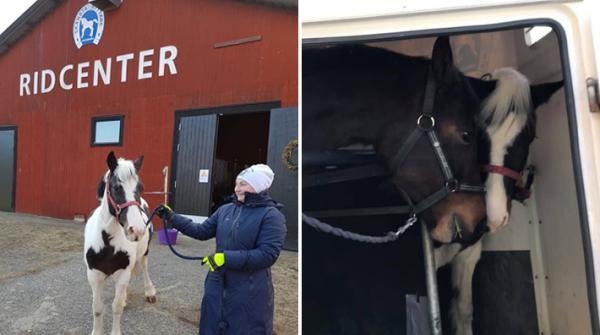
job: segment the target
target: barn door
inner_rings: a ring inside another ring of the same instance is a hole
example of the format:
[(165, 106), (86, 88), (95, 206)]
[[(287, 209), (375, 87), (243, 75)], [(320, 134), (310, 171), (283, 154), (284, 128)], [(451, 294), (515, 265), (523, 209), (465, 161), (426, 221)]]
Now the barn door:
[(211, 200), (213, 165), (217, 124), (217, 114), (203, 115), (181, 117), (178, 129), (178, 140), (176, 146), (176, 162), (173, 186), (174, 192), (174, 198), (172, 202), (176, 211), (181, 213), (202, 216), (209, 216)]
[(15, 144), (16, 140), (16, 127), (0, 127), (0, 211), (14, 211), (15, 175), (15, 160), (16, 148)]
[[(275, 181), (270, 190), (270, 195), (277, 201), (284, 205), (282, 211), (286, 218), (286, 224), (288, 230), (284, 247), (289, 250), (298, 250), (298, 175), (297, 166), (298, 162), (297, 149), (297, 144), (294, 148), (292, 141), (297, 141), (298, 137), (298, 118), (297, 114), (298, 110), (295, 108), (290, 108), (272, 109), (270, 116), (268, 153), (267, 164), (274, 170), (275, 176)], [(284, 150), (290, 151), (291, 158), (286, 164), (282, 158)], [(296, 167), (290, 166), (290, 163)]]

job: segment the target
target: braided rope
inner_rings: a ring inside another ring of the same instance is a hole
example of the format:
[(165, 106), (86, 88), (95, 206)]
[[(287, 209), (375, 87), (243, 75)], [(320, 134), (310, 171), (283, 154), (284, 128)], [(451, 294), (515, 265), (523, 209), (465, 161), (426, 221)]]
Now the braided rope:
[(335, 227), (302, 213), (303, 222), (319, 231), (334, 235), (335, 236), (358, 242), (371, 243), (375, 244), (378, 243), (385, 243), (392, 242), (398, 239), (401, 234), (402, 234), (417, 221), (415, 216), (410, 217), (403, 226), (399, 227), (397, 232), (390, 231), (384, 236), (374, 236), (358, 234)]

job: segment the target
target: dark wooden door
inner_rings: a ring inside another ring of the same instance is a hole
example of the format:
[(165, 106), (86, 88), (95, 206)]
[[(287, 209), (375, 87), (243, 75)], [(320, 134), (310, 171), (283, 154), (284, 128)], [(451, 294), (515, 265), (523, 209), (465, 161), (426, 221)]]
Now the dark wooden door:
[(202, 216), (209, 216), (211, 200), (213, 165), (215, 149), (217, 122), (217, 114), (189, 116), (181, 117), (178, 128), (178, 139), (175, 150), (176, 154), (175, 179), (173, 183), (174, 191), (174, 198), (172, 202), (177, 212), (187, 214)]
[[(271, 110), (269, 129), (269, 139), (267, 164), (272, 168), (275, 174), (275, 179), (270, 191), (270, 195), (277, 201), (284, 205), (282, 211), (286, 218), (286, 224), (288, 230), (284, 247), (289, 250), (298, 250), (298, 179), (297, 162), (298, 164), (297, 148), (291, 151), (291, 157), (287, 164), (282, 158), (282, 154), (286, 148), (292, 148), (291, 141), (297, 141), (298, 137), (298, 111), (296, 107), (291, 108), (280, 108)], [(291, 168), (290, 164), (296, 166), (296, 169)]]
[(0, 127), (0, 211), (14, 211), (15, 209), (14, 199), (15, 193), (15, 179), (16, 147), (16, 127)]

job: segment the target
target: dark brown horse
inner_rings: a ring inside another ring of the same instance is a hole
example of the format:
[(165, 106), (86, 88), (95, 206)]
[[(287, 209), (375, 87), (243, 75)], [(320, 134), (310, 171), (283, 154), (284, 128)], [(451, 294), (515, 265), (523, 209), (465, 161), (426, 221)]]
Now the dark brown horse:
[[(471, 87), (468, 79), (454, 65), (449, 41), (447, 37), (436, 40), (431, 60), (401, 55), (387, 50), (360, 45), (343, 45), (326, 47), (306, 48), (303, 52), (303, 151), (331, 150), (354, 144), (371, 145), (387, 167), (397, 188), (415, 204), (428, 200), (431, 195), (447, 185), (449, 181), (472, 185), (481, 185), (477, 146), (478, 130), (475, 120), (481, 100)], [(434, 240), (444, 243), (459, 241), (467, 243), (479, 237), (484, 230), (485, 206), (483, 193), (463, 192), (458, 190), (434, 201), (420, 215), (427, 224)], [(431, 127), (439, 142), (432, 147), (429, 134), (413, 136), (417, 127)], [(417, 123), (423, 120), (422, 115), (430, 122), (425, 125)], [(403, 145), (408, 142), (415, 144), (406, 149)], [(437, 149), (442, 149), (444, 158), (440, 158)]]

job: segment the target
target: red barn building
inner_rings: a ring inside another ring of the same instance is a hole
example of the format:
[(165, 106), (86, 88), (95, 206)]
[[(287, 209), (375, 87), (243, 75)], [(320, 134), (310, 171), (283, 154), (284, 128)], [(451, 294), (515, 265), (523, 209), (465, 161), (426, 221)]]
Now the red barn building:
[(295, 247), (297, 240), (297, 172), (282, 160), (282, 153), (297, 136), (298, 44), (297, 1), (175, 0), (90, 0), (39, 0), (0, 36), (0, 210), (21, 212), (63, 218), (89, 213), (97, 204), (95, 189), (100, 176), (106, 171), (106, 155), (113, 150), (119, 158), (145, 156), (141, 176), (145, 186), (145, 197), (152, 208), (163, 201), (164, 168), (168, 167), (169, 202), (180, 212), (207, 217), (232, 191), (235, 175), (247, 165), (264, 161), (274, 167), (277, 177), (271, 194), (284, 204), (290, 232), (288, 246)]

